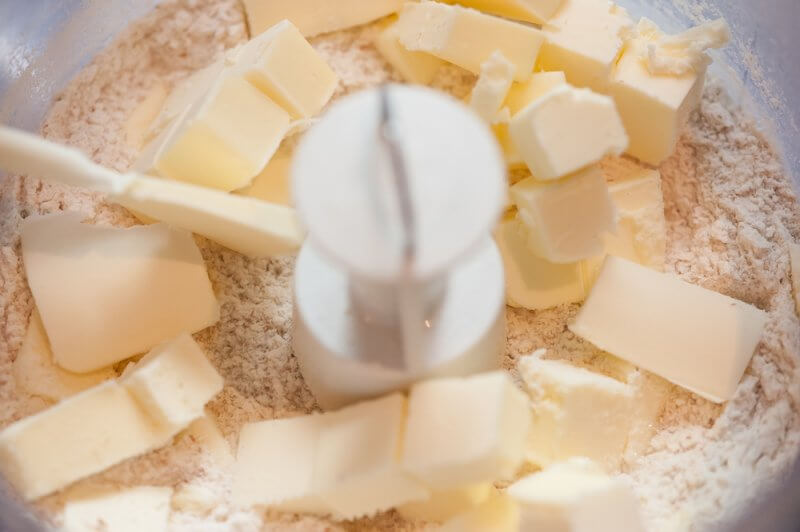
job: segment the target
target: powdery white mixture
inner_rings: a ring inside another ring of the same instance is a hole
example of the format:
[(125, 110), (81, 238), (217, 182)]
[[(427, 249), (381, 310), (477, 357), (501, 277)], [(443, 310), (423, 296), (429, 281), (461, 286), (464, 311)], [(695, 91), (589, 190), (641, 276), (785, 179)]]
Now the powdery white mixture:
[[(621, 472), (636, 488), (651, 531), (705, 530), (730, 521), (790, 468), (800, 447), (800, 328), (792, 300), (787, 244), (800, 238), (800, 208), (776, 153), (745, 114), (712, 83), (673, 156), (662, 167), (668, 229), (668, 269), (687, 280), (753, 304), (770, 312), (769, 326), (733, 401), (717, 406), (651, 375), (636, 371), (571, 334), (565, 326), (578, 309), (575, 304), (539, 312), (508, 309), (508, 342), (504, 364), (511, 372), (517, 358), (545, 346), (550, 358), (561, 358), (645, 386), (650, 394), (666, 396), (651, 443), (629, 451)], [(85, 69), (56, 101), (41, 131), (50, 139), (80, 148), (97, 162), (119, 170), (128, 168), (137, 151), (126, 144), (123, 125), (136, 106), (157, 83), (172, 84), (247, 37), (243, 16), (237, 0), (169, 0), (134, 25)], [(250, 260), (197, 237), (223, 311), (220, 323), (196, 336), (226, 380), (225, 390), (208, 406), (232, 447), (243, 423), (310, 412), (317, 407), (303, 381), (290, 347), (292, 259)], [(335, 524), (316, 518), (269, 514), (233, 508), (228, 502), (231, 475), (190, 436), (182, 435), (166, 448), (126, 462), (36, 504), (43, 517), (57, 526), (64, 501), (75, 490), (97, 485), (161, 485), (200, 493), (211, 503), (176, 506), (170, 519), (173, 530), (409, 530), (419, 528), (391, 512), (353, 523)], [(0, 192), (0, 428), (49, 405), (17, 388), (10, 369), (22, 340), (33, 305), (20, 257), (18, 231), (20, 221), (32, 213), (78, 210), (97, 223), (132, 224), (135, 220), (122, 208), (106, 203), (97, 194), (41, 183), (35, 179), (9, 177)], [(371, 45), (377, 29), (370, 26), (314, 39), (313, 44), (342, 78), (336, 97), (396, 78)], [(461, 97), (468, 93), (475, 77), (454, 67), (445, 68), (434, 85)]]

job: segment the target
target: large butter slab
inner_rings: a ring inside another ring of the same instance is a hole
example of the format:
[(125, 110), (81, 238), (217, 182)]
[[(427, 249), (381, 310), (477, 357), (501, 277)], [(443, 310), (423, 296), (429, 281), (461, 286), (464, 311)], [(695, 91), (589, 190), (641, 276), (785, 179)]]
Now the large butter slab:
[(403, 467), (432, 487), (438, 489), (447, 489), (474, 483), (490, 482), (511, 477), (523, 460), (525, 444), (530, 424), (530, 412), (527, 398), (513, 383), (505, 372), (492, 372), (465, 378), (438, 379), (419, 383), (412, 387), (409, 398), (408, 418), (403, 449)]
[(167, 487), (140, 486), (126, 489), (104, 489), (82, 494), (78, 497), (68, 501), (64, 508), (63, 519), (64, 532), (95, 532), (99, 531), (118, 532), (167, 532), (172, 489)]
[(28, 217), (21, 226), (22, 255), (28, 280), (48, 337), (55, 362), (63, 368), (75, 372), (91, 372), (144, 351), (185, 331), (194, 332), (214, 324), (219, 319), (219, 309), (199, 250), (190, 234), (161, 224), (133, 227), (125, 229), (81, 223), (82, 216), (76, 213)]
[(551, 18), (557, 11), (563, 0), (442, 0), (448, 3), (456, 3), (482, 11), (496, 15), (538, 24), (542, 24)]
[(375, 44), (377, 49), (384, 58), (402, 77), (405, 81), (425, 85), (431, 83), (439, 69), (445, 62), (441, 59), (424, 52), (407, 50), (399, 41), (396, 20), (382, 30), (376, 39)]
[(755, 307), (729, 297), (685, 282), (673, 275), (660, 273), (623, 259), (608, 257), (586, 302), (570, 327), (573, 332), (606, 351), (650, 371), (711, 401), (724, 402), (732, 398), (757, 345), (768, 318), (766, 313)]
[(397, 25), (400, 42), (409, 50), (426, 52), (457, 65), (476, 74), (480, 73), (481, 66), (496, 50), (515, 66), (514, 80), (526, 81), (532, 73), (544, 37), (538, 29), (466, 8), (433, 2), (407, 2), (403, 7)]
[(305, 37), (309, 37), (364, 24), (378, 19), (398, 11), (403, 4), (403, 0), (337, 0), (333, 2), (329, 0), (243, 0), (244, 8), (252, 35), (257, 35), (283, 20), (287, 19), (297, 26)]

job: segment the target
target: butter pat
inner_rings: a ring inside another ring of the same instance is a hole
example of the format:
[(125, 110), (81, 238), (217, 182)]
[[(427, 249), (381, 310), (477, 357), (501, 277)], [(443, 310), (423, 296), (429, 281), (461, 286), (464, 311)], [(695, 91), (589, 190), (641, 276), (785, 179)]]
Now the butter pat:
[(431, 82), (444, 61), (432, 55), (423, 52), (407, 50), (399, 41), (396, 21), (385, 28), (378, 36), (375, 42), (376, 47), (385, 60), (398, 72), (405, 81), (425, 85)]
[(291, 196), (289, 183), (292, 158), (290, 154), (279, 151), (270, 161), (261, 173), (255, 177), (250, 185), (235, 192), (238, 194), (259, 199), (270, 203), (289, 206), (291, 203)]
[(534, 254), (528, 244), (529, 232), (519, 220), (514, 218), (502, 221), (495, 233), (495, 238), (503, 259), (505, 271), (507, 300), (509, 306), (534, 310), (546, 309), (562, 304), (579, 302), (584, 299), (586, 291), (583, 278), (581, 265), (577, 263), (558, 264), (552, 263)]
[(434, 2), (407, 2), (403, 7), (396, 27), (401, 44), (409, 50), (426, 52), (457, 65), (476, 74), (480, 73), (482, 64), (497, 50), (515, 67), (514, 79), (518, 81), (527, 80), (531, 74), (543, 40), (541, 32), (535, 28), (482, 13), (471, 9)]
[(500, 110), (512, 84), (514, 72), (514, 66), (499, 53), (495, 51), (481, 66), (481, 73), (471, 93), (469, 105), (487, 124), (495, 124), (500, 118)]
[(330, 423), (322, 427), (314, 460), (314, 486), (326, 504), (333, 508), (336, 514), (345, 519), (367, 516), (410, 502), (424, 500), (430, 496), (428, 490), (401, 468), (402, 439), (405, 419), (406, 399), (400, 394), (393, 394), (380, 399), (360, 403), (336, 412), (332, 417)]
[(604, 233), (616, 231), (615, 212), (606, 183), (598, 167), (592, 167), (559, 181), (541, 182), (529, 177), (511, 187), (511, 199), (519, 209), (518, 218), (528, 227), (530, 249), (538, 256), (554, 263), (564, 264), (574, 262), (601, 254), (604, 249)]
[(517, 532), (528, 529), (520, 528), (520, 512), (517, 503), (509, 497), (495, 491), (484, 503), (468, 511), (449, 520), (440, 528), (439, 532)]
[(113, 200), (134, 211), (176, 227), (202, 235), (230, 249), (252, 257), (264, 257), (287, 254), (298, 250), (304, 238), (304, 234), (298, 224), (294, 210), (288, 207), (259, 200), (226, 193), (200, 186), (144, 176), (140, 176), (121, 194), (114, 196)]
[(50, 342), (54, 361), (64, 369), (75, 372), (92, 372), (144, 351), (185, 331), (194, 332), (210, 326), (218, 320), (219, 310), (201, 254), (190, 234), (160, 224), (123, 229), (81, 223), (81, 214), (59, 214), (30, 217), (23, 222), (21, 231), (23, 259), (28, 280)]
[(613, 67), (623, 48), (623, 35), (633, 27), (633, 23), (624, 8), (620, 7), (608, 0), (564, 0), (559, 10), (542, 28), (546, 39), (539, 57), (539, 68), (548, 71), (564, 71), (569, 82), (573, 85), (581, 87), (588, 87), (599, 92), (605, 91)]
[(164, 487), (136, 487), (123, 490), (103, 490), (68, 501), (64, 508), (63, 525), (65, 532), (96, 532), (102, 530), (117, 532), (167, 532), (172, 489)]
[(256, 36), (286, 18), (296, 25), (304, 36), (309, 37), (368, 23), (398, 11), (403, 4), (403, 0), (338, 0), (334, 2), (327, 0), (244, 0), (244, 6), (251, 34)]
[(443, 522), (455, 516), (466, 512), (486, 501), (495, 489), (490, 483), (480, 483), (447, 490), (433, 491), (428, 500), (404, 504), (397, 508), (398, 513), (408, 519)]
[(245, 44), (236, 56), (237, 70), (243, 72), (246, 79), (289, 113), (292, 118), (309, 118), (319, 113), (331, 98), (338, 84), (338, 78), (328, 65), (303, 36), (295, 25), (284, 19), (263, 34)]
[(68, 397), (98, 384), (106, 380), (116, 377), (116, 373), (109, 367), (89, 373), (79, 374), (63, 370), (54, 363), (51, 350), (38, 311), (34, 310), (31, 316), (25, 337), (13, 365), (13, 372), (17, 385), (32, 395), (55, 401)]
[(797, 312), (800, 314), (800, 245), (794, 244), (790, 244), (789, 248), (790, 258), (791, 277)]
[(532, 354), (521, 359), (518, 368), (530, 394), (534, 414), (527, 456), (529, 461), (542, 467), (576, 456), (587, 457), (601, 464), (608, 470), (615, 470), (619, 467), (631, 427), (631, 420), (634, 409), (634, 390), (629, 386), (613, 379), (560, 361), (543, 360)]
[(121, 380), (121, 384), (143, 405), (153, 419), (174, 434), (204, 415), (204, 405), (221, 391), (224, 383), (222, 378), (208, 360), (200, 347), (189, 334), (184, 333), (176, 338), (155, 348), (139, 361), (133, 371)]
[(408, 419), (403, 450), (403, 466), (434, 489), (447, 489), (480, 482), (490, 482), (511, 477), (523, 460), (530, 419), (528, 401), (524, 393), (517, 389), (506, 373), (498, 371), (465, 378), (440, 379), (417, 383), (410, 391)]
[(526, 477), (509, 486), (506, 493), (520, 505), (520, 530), (555, 530), (567, 532), (644, 532), (644, 528), (634, 493), (624, 482), (604, 475), (581, 460), (557, 465)]
[(766, 313), (748, 304), (685, 282), (674, 276), (657, 272), (623, 259), (608, 257), (590, 295), (569, 329), (606, 351), (650, 371), (711, 401), (724, 402), (732, 397), (758, 343), (767, 320)]
[(607, 96), (598, 94), (586, 89), (577, 89), (568, 85), (555, 87), (533, 103), (514, 115), (509, 126), (512, 141), (534, 176), (541, 180), (551, 180), (560, 178), (598, 162), (606, 155), (619, 155), (628, 147), (628, 139), (613, 100)]
[(443, 0), (448, 3), (456, 3), (492, 14), (533, 23), (540, 24), (544, 23), (555, 14), (563, 0)]
[(165, 444), (171, 436), (152, 420), (129, 392), (115, 381), (108, 381), (64, 400), (53, 407), (9, 425), (0, 434), (0, 471), (26, 500), (31, 500), (54, 492), (76, 481), (101, 471), (126, 459), (142, 454)]

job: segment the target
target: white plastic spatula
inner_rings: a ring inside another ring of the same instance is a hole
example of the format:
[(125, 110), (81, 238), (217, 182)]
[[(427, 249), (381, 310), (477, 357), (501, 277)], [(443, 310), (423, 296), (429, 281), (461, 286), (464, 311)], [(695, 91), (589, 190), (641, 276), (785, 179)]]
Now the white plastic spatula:
[(166, 180), (135, 173), (121, 174), (94, 163), (78, 150), (54, 143), (32, 134), (0, 125), (0, 168), (9, 172), (28, 175), (52, 182), (91, 189), (109, 195), (111, 200), (146, 216), (206, 237), (226, 247), (252, 257), (262, 257), (291, 253), (298, 249), (303, 239), (303, 233), (297, 223), (293, 209), (252, 198), (244, 197), (186, 183)]

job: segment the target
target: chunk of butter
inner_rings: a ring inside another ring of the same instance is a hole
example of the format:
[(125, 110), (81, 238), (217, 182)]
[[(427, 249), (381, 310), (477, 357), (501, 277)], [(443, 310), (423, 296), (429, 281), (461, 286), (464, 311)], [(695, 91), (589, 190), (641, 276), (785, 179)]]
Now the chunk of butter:
[(555, 14), (563, 0), (442, 0), (448, 3), (456, 3), (482, 11), (496, 15), (538, 24), (542, 24), (548, 20)]
[(505, 494), (501, 494), (495, 491), (485, 502), (447, 521), (443, 526), (439, 528), (439, 532), (518, 532), (529, 529), (520, 528), (520, 510), (516, 502)]
[(790, 244), (789, 249), (790, 259), (791, 277), (797, 313), (800, 314), (800, 245), (794, 244)]
[(400, 14), (397, 29), (401, 44), (409, 50), (426, 52), (457, 65), (476, 74), (480, 73), (482, 65), (494, 51), (498, 51), (515, 67), (514, 80), (526, 81), (532, 73), (543, 39), (542, 33), (538, 29), (459, 6), (453, 6), (435, 2), (406, 2)]
[(433, 491), (428, 500), (403, 504), (397, 508), (398, 513), (408, 519), (440, 522), (444, 522), (456, 515), (464, 513), (486, 501), (495, 489), (490, 483), (479, 483), (446, 490)]
[(608, 0), (564, 0), (559, 10), (543, 27), (545, 38), (539, 57), (539, 67), (547, 71), (564, 71), (569, 82), (575, 86), (591, 88), (599, 92), (605, 92), (612, 69), (623, 47), (623, 35), (634, 26), (625, 9)]
[(619, 155), (628, 147), (628, 138), (613, 100), (607, 96), (598, 94), (586, 89), (577, 89), (568, 85), (561, 85), (554, 88), (519, 112), (515, 114), (509, 125), (510, 136), (512, 141), (534, 176), (541, 180), (551, 180), (560, 178), (598, 162), (606, 155)]
[(331, 98), (338, 84), (338, 78), (328, 65), (303, 36), (295, 25), (287, 20), (283, 20), (271, 28), (267, 32), (243, 45), (236, 57), (237, 71), (244, 73), (246, 79), (289, 113), (294, 118), (309, 118), (319, 113)]
[(505, 372), (498, 371), (465, 378), (438, 379), (419, 383), (412, 387), (409, 398), (408, 418), (403, 449), (403, 467), (435, 489), (448, 489), (470, 484), (494, 481), (511, 477), (523, 460), (530, 421), (530, 412), (527, 398), (513, 383)]
[(500, 52), (494, 52), (481, 66), (481, 72), (470, 96), (469, 105), (486, 123), (491, 124), (498, 122), (501, 108), (507, 96), (513, 80), (514, 67)]
[(183, 431), (182, 436), (190, 438), (206, 453), (214, 464), (221, 468), (226, 469), (233, 464), (234, 458), (229, 443), (225, 438), (213, 416), (210, 412), (206, 411), (203, 416), (194, 421)]
[(528, 246), (529, 232), (517, 218), (503, 220), (495, 232), (495, 238), (503, 258), (506, 282), (507, 303), (509, 306), (534, 310), (545, 309), (562, 304), (579, 302), (584, 299), (586, 293), (581, 263), (554, 264), (538, 256)]
[(290, 181), (290, 173), (292, 158), (291, 154), (280, 150), (273, 157), (264, 169), (253, 180), (250, 185), (235, 192), (238, 194), (255, 198), (274, 204), (290, 206), (291, 202)]
[(400, 461), (406, 410), (406, 398), (400, 394), (393, 394), (380, 399), (360, 403), (341, 410), (332, 415), (330, 422), (321, 428), (314, 460), (313, 482), (315, 490), (340, 518), (350, 519), (371, 515), (406, 503), (428, 499), (430, 494), (423, 484), (409, 475), (401, 466)]
[(530, 462), (542, 467), (576, 456), (587, 457), (601, 464), (609, 471), (616, 470), (620, 464), (632, 423), (631, 419), (634, 411), (634, 391), (632, 387), (608, 377), (559, 361), (541, 359), (532, 354), (519, 360), (518, 368), (530, 394), (534, 413), (527, 457)]
[(676, 75), (650, 73), (645, 62), (649, 46), (664, 36), (660, 33), (651, 32), (637, 35), (629, 41), (612, 74), (609, 92), (614, 98), (630, 139), (628, 153), (646, 163), (658, 165), (673, 153), (681, 130), (700, 101), (705, 80), (705, 68)]
[(518, 208), (518, 218), (528, 227), (530, 249), (540, 257), (554, 263), (571, 263), (604, 253), (604, 233), (616, 231), (615, 210), (604, 178), (599, 168), (594, 166), (558, 181), (543, 182), (528, 178), (510, 187), (512, 200)]
[(582, 460), (555, 465), (541, 472), (530, 475), (512, 484), (507, 490), (508, 496), (518, 503), (520, 511), (520, 530), (556, 530), (566, 532), (644, 532), (644, 528), (635, 495), (630, 487), (621, 480), (607, 476)]
[(76, 481), (103, 470), (126, 459), (142, 454), (165, 444), (172, 435), (154, 422), (129, 392), (117, 382), (112, 380), (75, 395), (44, 411), (11, 424), (0, 433), (0, 471), (25, 499), (30, 500), (52, 493)]
[(64, 508), (63, 517), (63, 531), (68, 532), (95, 532), (99, 531), (120, 532), (166, 532), (168, 528), (168, 520), (170, 512), (170, 499), (172, 495), (172, 489), (168, 487), (159, 487), (141, 486), (121, 490), (115, 489), (103, 489), (84, 494), (77, 498), (68, 500)]
[(22, 252), (27, 277), (51, 346), (54, 361), (63, 368), (75, 372), (92, 372), (144, 351), (185, 331), (196, 332), (213, 324), (219, 319), (219, 308), (200, 252), (190, 234), (161, 224), (133, 227), (125, 229), (81, 223), (82, 215), (75, 213), (27, 217), (21, 228)]
[(333, 3), (329, 0), (243, 0), (245, 10), (251, 34), (256, 36), (286, 18), (297, 26), (305, 37), (311, 37), (321, 34), (365, 24), (399, 11), (404, 0), (337, 0)]
[(69, 372), (61, 368), (54, 363), (51, 350), (38, 311), (34, 310), (31, 315), (27, 331), (24, 339), (13, 365), (13, 373), (17, 385), (32, 395), (45, 398), (53, 401), (58, 401), (117, 376), (111, 367), (103, 368), (93, 372), (81, 374)]
[(425, 85), (430, 84), (440, 67), (444, 64), (443, 60), (424, 52), (407, 50), (399, 41), (396, 21), (381, 31), (375, 42), (376, 48), (384, 58), (401, 76), (405, 81)]
[(721, 294), (688, 283), (672, 275), (660, 273), (623, 259), (608, 257), (588, 298), (570, 327), (573, 332), (606, 351), (650, 371), (711, 401), (724, 402), (732, 397), (760, 339), (768, 318), (766, 313), (755, 307)]
[(153, 419), (172, 432), (177, 432), (203, 416), (205, 404), (222, 390), (224, 381), (211, 364), (200, 347), (189, 334), (185, 333), (172, 340), (156, 347), (138, 362), (134, 370), (119, 382), (143, 405)]

